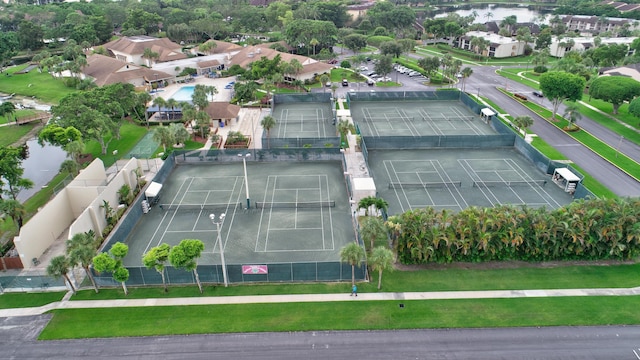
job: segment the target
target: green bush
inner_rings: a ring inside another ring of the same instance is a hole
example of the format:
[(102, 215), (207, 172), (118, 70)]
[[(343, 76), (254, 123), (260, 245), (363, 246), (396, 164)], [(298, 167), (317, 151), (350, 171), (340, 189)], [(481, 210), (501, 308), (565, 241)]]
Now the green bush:
[(370, 45), (375, 47), (379, 47), (382, 42), (390, 41), (394, 41), (394, 39), (388, 36), (370, 36), (367, 40), (368, 45)]
[(547, 67), (540, 65), (535, 67), (534, 67), (533, 71), (536, 73), (540, 74), (545, 73), (548, 71)]

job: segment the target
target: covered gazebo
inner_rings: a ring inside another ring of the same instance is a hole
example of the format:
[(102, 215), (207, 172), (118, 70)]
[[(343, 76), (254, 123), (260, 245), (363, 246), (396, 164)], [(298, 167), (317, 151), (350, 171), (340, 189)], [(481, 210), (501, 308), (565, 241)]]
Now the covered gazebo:
[(221, 126), (229, 125), (229, 121), (235, 119), (237, 122), (238, 117), (241, 107), (237, 105), (231, 104), (227, 102), (212, 102), (204, 109), (212, 120), (218, 120), (218, 125), (225, 124)]

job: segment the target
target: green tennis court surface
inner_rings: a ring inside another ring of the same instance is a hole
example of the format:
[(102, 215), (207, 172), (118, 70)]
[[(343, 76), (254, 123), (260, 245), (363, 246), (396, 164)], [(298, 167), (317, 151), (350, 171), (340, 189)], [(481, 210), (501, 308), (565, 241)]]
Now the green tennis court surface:
[(352, 101), (350, 107), (353, 120), (358, 126), (363, 136), (413, 136), (446, 135), (480, 135), (497, 134), (494, 130), (476, 114), (458, 100), (450, 101), (385, 101), (384, 103), (376, 102)]
[(210, 214), (218, 215), (225, 213), (220, 235), (224, 249), (227, 264), (262, 264), (319, 261), (339, 261), (339, 250), (354, 238), (350, 209), (341, 162), (326, 161), (313, 163), (265, 163), (247, 162), (251, 207), (246, 209), (246, 191), (242, 163), (195, 165), (178, 165), (163, 185), (160, 202), (143, 216), (126, 240), (130, 250), (125, 262), (125, 266), (139, 266), (142, 254), (161, 243), (176, 245), (183, 239), (201, 239), (205, 244), (205, 251), (198, 264), (220, 264), (220, 256), (216, 225), (209, 219)]
[(389, 215), (397, 214), (414, 209), (429, 207), (459, 211), (470, 206), (491, 207), (506, 204), (525, 205), (535, 207), (557, 208), (573, 201), (572, 196), (553, 183), (548, 175), (542, 173), (516, 151), (512, 149), (436, 149), (434, 150), (369, 150), (369, 164), (380, 196), (389, 203)]
[(149, 131), (134, 147), (125, 157), (130, 158), (134, 157), (140, 159), (144, 159), (151, 158), (155, 151), (160, 145), (153, 139), (153, 131)]
[(333, 122), (333, 113), (329, 102), (324, 103), (318, 102), (309, 102), (305, 103), (294, 103), (276, 104), (273, 110), (273, 116), (276, 120), (276, 125), (271, 131), (271, 136), (278, 138), (319, 138), (336, 137), (336, 131)]

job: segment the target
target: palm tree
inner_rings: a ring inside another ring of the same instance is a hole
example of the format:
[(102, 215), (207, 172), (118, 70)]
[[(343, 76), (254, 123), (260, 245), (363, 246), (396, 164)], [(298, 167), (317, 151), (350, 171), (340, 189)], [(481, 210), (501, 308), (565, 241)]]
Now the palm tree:
[(205, 127), (207, 130), (207, 134), (208, 132), (208, 127), (209, 127), (211, 123), (211, 119), (208, 113), (204, 111), (197, 111), (195, 119), (196, 123), (199, 128), (201, 133), (201, 136), (204, 140), (205, 136)]
[(315, 56), (316, 52), (316, 47), (319, 43), (319, 42), (316, 38), (312, 38), (309, 43), (312, 47), (313, 51), (313, 56)]
[[(9, 116), (15, 114), (15, 110), (16, 110), (15, 106), (12, 102), (6, 101), (1, 104), (0, 105), (0, 116), (6, 116), (8, 121), (10, 121), (11, 117)], [(15, 117), (15, 121), (17, 122), (17, 117)]]
[(376, 197), (374, 202), (373, 205), (376, 209), (377, 213), (381, 213), (382, 211), (386, 212), (388, 208), (388, 202), (381, 198), (377, 197)]
[(526, 135), (526, 130), (531, 126), (533, 125), (534, 120), (529, 116), (524, 115), (526, 116), (519, 116), (513, 119), (513, 123), (517, 128), (522, 130)]
[(162, 126), (158, 126), (154, 131), (153, 136), (153, 140), (161, 144), (163, 148), (163, 152), (166, 153), (167, 149), (167, 146), (172, 144), (173, 142), (172, 138), (171, 133), (168, 127)]
[(51, 276), (57, 279), (63, 277), (66, 282), (70, 287), (73, 293), (75, 294), (76, 290), (71, 280), (68, 275), (70, 266), (69, 261), (65, 255), (61, 255), (55, 257), (51, 259), (50, 264), (47, 266), (46, 271), (47, 275)]
[(330, 77), (326, 74), (322, 74), (319, 79), (320, 82), (323, 89), (323, 93), (327, 92), (326, 91), (326, 83), (328, 83), (330, 81)]
[(362, 221), (360, 232), (363, 240), (369, 240), (370, 244), (369, 250), (372, 251), (374, 248), (376, 241), (385, 241), (387, 238), (387, 232), (383, 222), (381, 218), (377, 217), (373, 217), (367, 216)]
[(487, 22), (492, 18), (494, 17), (493, 13), (492, 12), (488, 12), (484, 14), (484, 18), (485, 18)]
[(463, 80), (462, 82), (463, 84), (463, 92), (465, 91), (466, 87), (466, 79), (470, 77), (472, 75), (473, 71), (474, 70), (469, 67), (465, 67), (461, 72)]
[(95, 233), (91, 232), (86, 232), (84, 233), (78, 233), (66, 241), (66, 252), (69, 260), (69, 264), (73, 266), (80, 265), (84, 270), (86, 275), (90, 280), (97, 294), (99, 290), (94, 278), (89, 268), (92, 264), (93, 260), (97, 253)]
[(289, 62), (290, 70), (290, 74), (294, 75), (297, 81), (298, 74), (300, 74), (304, 68), (300, 61), (294, 58)]
[(173, 98), (170, 98), (166, 100), (166, 106), (170, 108), (171, 108), (171, 119), (174, 120), (175, 120), (175, 107), (179, 104), (177, 100)]
[(381, 288), (382, 274), (384, 270), (388, 270), (392, 271), (394, 270), (393, 266), (394, 258), (393, 252), (389, 249), (382, 246), (380, 246), (373, 249), (372, 253), (368, 260), (369, 265), (373, 271), (378, 271), (379, 278), (378, 281), (378, 290), (382, 289)]
[(68, 159), (66, 160), (65, 160), (61, 163), (59, 171), (62, 172), (67, 172), (73, 176), (74, 177), (78, 175), (80, 169), (80, 165), (76, 161)]
[(144, 52), (143, 53), (142, 58), (147, 59), (147, 66), (151, 67), (153, 58), (154, 59), (158, 59), (159, 58), (159, 54), (153, 51), (149, 48), (144, 48)]
[[(149, 123), (148, 118), (147, 105), (152, 99), (151, 95), (147, 92), (141, 92), (136, 95), (136, 100), (137, 104), (134, 108), (137, 113), (138, 106), (143, 106), (144, 116), (145, 121), (147, 129), (149, 129)], [(139, 115), (138, 113), (138, 117), (140, 117)]]
[(579, 105), (575, 102), (567, 102), (563, 116), (569, 123), (567, 130), (572, 130), (577, 129), (576, 122), (582, 118), (582, 116), (579, 112)]
[(355, 266), (362, 262), (365, 257), (365, 253), (364, 249), (355, 242), (352, 242), (342, 248), (340, 252), (340, 257), (342, 262), (351, 265), (352, 271), (352, 285), (355, 285)]
[(358, 210), (360, 209), (364, 209), (365, 211), (365, 216), (369, 216), (369, 209), (376, 203), (376, 199), (378, 199), (374, 196), (369, 196), (362, 198), (358, 203)]
[(268, 115), (262, 119), (260, 125), (264, 128), (267, 133), (267, 138), (268, 142), (267, 147), (270, 148), (270, 132), (276, 124), (276, 120), (272, 116)]
[(23, 224), (23, 219), (26, 214), (26, 210), (23, 205), (18, 200), (10, 199), (5, 200), (0, 200), (0, 214), (3, 214), (11, 218), (15, 222), (18, 232)]
[(166, 108), (167, 107), (167, 103), (165, 99), (159, 96), (155, 97), (157, 98), (154, 98), (152, 103), (153, 105), (158, 107), (158, 113), (160, 113), (161, 115), (162, 108)]

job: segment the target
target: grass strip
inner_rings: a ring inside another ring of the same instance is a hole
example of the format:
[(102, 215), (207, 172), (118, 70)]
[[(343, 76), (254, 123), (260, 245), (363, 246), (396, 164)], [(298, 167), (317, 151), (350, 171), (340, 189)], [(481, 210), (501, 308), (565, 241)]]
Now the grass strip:
[[(620, 152), (606, 143), (602, 141), (590, 133), (581, 129), (580, 131), (574, 132), (565, 132), (570, 136), (610, 163), (637, 180), (640, 179), (640, 164)], [(550, 120), (552, 115), (551, 111), (536, 104), (531, 102), (522, 102), (520, 103), (543, 118), (544, 120), (562, 130), (568, 126), (568, 122), (560, 116), (556, 114), (557, 121)], [(503, 90), (505, 89), (499, 89), (511, 97), (512, 94)]]
[(29, 133), (37, 125), (33, 123), (21, 125), (15, 125), (3, 126), (0, 130), (0, 146), (9, 146), (19, 141), (23, 137)]
[(632, 325), (640, 323), (640, 312), (636, 311), (640, 303), (640, 296), (622, 297), (575, 297), (553, 298), (483, 299), (409, 301), (363, 301), (355, 298), (345, 302), (256, 304), (128, 308), (114, 308), (58, 310), (53, 311), (54, 316), (40, 335), (41, 340), (107, 337), (174, 335), (185, 334), (285, 331), (340, 330), (372, 330), (395, 329), (558, 326)]
[(3, 293), (0, 297), (0, 309), (20, 308), (33, 307), (37, 307), (61, 300), (66, 292), (42, 292), (40, 293)]
[[(534, 289), (595, 288), (629, 288), (638, 286), (637, 275), (640, 271), (640, 264), (590, 265), (547, 267), (537, 267), (533, 264), (519, 263), (518, 268), (506, 269), (479, 269), (471, 264), (464, 268), (443, 265), (436, 269), (409, 271), (383, 272), (382, 292), (398, 292), (415, 291), (420, 292), (443, 291), (517, 290)], [(205, 286), (203, 296), (234, 296), (257, 295), (330, 293), (349, 292), (349, 283), (314, 283), (310, 284), (246, 284), (239, 286)], [(120, 287), (101, 289), (97, 295), (92, 289), (80, 291), (70, 300), (102, 300), (189, 297), (197, 297), (201, 296), (195, 286), (170, 287), (169, 293), (164, 293), (162, 287), (131, 287), (129, 296), (125, 296)], [(371, 282), (359, 284), (361, 292), (378, 293), (377, 287), (378, 272), (372, 272)], [(464, 263), (455, 266), (465, 266)]]

